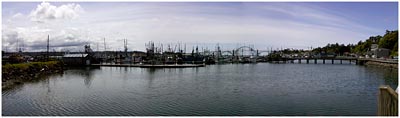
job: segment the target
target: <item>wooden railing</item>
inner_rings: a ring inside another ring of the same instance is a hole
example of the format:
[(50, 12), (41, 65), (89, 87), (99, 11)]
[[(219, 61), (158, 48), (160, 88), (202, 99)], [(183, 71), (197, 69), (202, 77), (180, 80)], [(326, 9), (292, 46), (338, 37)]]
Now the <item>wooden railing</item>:
[(398, 93), (395, 92), (390, 86), (384, 85), (383, 87), (383, 85), (379, 87), (378, 102), (378, 116), (398, 116)]

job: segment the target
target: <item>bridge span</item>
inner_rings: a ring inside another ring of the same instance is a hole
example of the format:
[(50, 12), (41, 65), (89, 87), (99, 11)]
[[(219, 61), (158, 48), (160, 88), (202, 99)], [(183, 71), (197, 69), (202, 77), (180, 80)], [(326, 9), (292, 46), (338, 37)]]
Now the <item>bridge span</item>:
[(340, 64), (343, 64), (343, 60), (348, 61), (349, 61), (349, 63), (353, 62), (354, 61), (357, 65), (358, 63), (358, 58), (354, 57), (296, 57), (298, 58), (294, 57), (296, 58), (287, 58), (287, 61), (291, 62), (289, 63), (294, 63), (295, 60), (297, 60), (299, 64), (300, 63), (303, 62), (300, 60), (306, 60), (306, 63), (309, 64), (311, 59), (312, 62), (313, 60), (316, 65), (318, 61), (318, 60), (322, 60), (322, 63), (325, 64), (326, 62), (326, 60), (331, 60), (331, 63), (334, 64), (335, 60), (338, 61), (340, 61)]

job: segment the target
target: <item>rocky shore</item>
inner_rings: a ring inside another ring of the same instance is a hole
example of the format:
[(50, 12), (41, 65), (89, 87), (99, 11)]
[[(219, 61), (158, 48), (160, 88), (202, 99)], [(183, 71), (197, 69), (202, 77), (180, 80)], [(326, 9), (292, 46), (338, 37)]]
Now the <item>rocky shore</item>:
[(371, 66), (385, 68), (394, 69), (398, 69), (398, 64), (383, 63), (371, 61), (369, 61), (364, 64), (367, 66)]
[(29, 63), (13, 64), (7, 64), (2, 66), (2, 89), (7, 89), (12, 87), (15, 85), (21, 84), (26, 81), (37, 79), (41, 77), (42, 76), (54, 73), (62, 73), (64, 68), (63, 67), (63, 63), (58, 61), (50, 61), (48, 62), (33, 62)]

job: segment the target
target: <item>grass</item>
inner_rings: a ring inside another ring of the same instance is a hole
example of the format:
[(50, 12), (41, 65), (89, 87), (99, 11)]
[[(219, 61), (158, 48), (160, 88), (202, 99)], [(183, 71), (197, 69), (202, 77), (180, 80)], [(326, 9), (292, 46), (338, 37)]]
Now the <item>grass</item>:
[(27, 63), (11, 64), (7, 64), (2, 66), (2, 71), (5, 72), (6, 72), (11, 69), (15, 69), (22, 70), (22, 71), (26, 70), (30, 67), (37, 68), (42, 68), (46, 66), (50, 68), (59, 63), (58, 61), (49, 61), (47, 62), (33, 62)]

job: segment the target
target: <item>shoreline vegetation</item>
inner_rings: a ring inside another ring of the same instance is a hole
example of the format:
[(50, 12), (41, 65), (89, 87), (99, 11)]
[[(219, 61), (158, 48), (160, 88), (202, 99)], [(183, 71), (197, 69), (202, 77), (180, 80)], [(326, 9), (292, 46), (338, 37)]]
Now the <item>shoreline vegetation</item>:
[(312, 50), (314, 52), (319, 52), (334, 53), (339, 55), (343, 55), (346, 53), (353, 53), (359, 55), (369, 55), (369, 51), (371, 50), (371, 46), (374, 44), (378, 46), (377, 48), (383, 48), (388, 49), (390, 50), (389, 55), (391, 57), (397, 57), (398, 55), (398, 30), (391, 31), (387, 30), (386, 31), (384, 35), (384, 36), (379, 35), (375, 36), (371, 36), (367, 39), (365, 39), (365, 41), (360, 40), (357, 44), (350, 44), (346, 45), (342, 44), (335, 43), (337, 44), (327, 44), (326, 46), (322, 47), (318, 47)]
[(43, 76), (45, 76), (54, 73), (62, 73), (64, 69), (63, 64), (61, 61), (50, 61), (46, 62), (32, 62), (28, 63), (10, 64), (2, 65), (2, 89), (6, 89), (11, 88), (15, 85), (17, 85), (21, 84), (26, 81), (37, 79)]
[[(354, 44), (346, 44), (348, 45), (336, 43), (330, 44), (329, 42), (326, 46), (316, 47), (311, 47), (311, 52), (315, 54), (328, 54), (340, 56), (347, 56), (364, 57), (368, 55), (370, 57), (373, 55), (371, 50), (374, 45), (377, 46), (374, 48), (382, 48), (390, 50), (388, 51), (389, 55), (384, 57), (385, 58), (397, 58), (398, 56), (398, 30), (394, 30), (392, 31), (386, 30), (385, 34), (383, 36), (379, 35), (375, 36), (371, 36), (368, 38), (364, 40), (360, 40), (358, 43)], [(288, 49), (285, 49), (281, 51), (285, 54), (291, 54), (302, 53), (307, 52), (307, 50), (297, 49), (292, 50)]]

